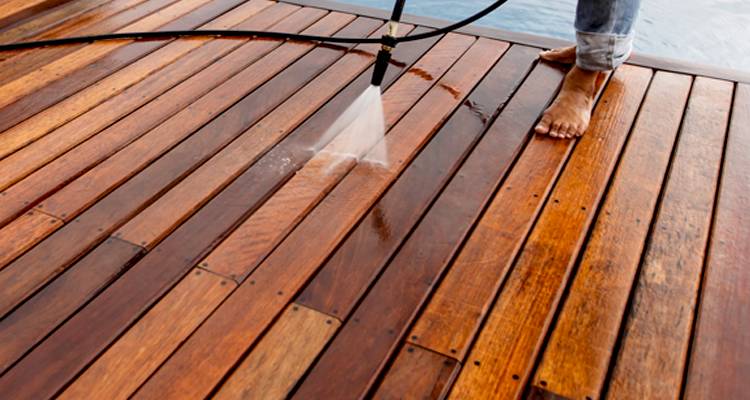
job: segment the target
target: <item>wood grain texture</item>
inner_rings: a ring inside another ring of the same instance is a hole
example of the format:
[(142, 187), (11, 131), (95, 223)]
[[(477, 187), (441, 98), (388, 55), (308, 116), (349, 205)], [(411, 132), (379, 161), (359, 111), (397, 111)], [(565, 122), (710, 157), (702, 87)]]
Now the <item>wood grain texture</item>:
[[(365, 53), (354, 52), (346, 54), (309, 83), (300, 89), (286, 101), (240, 135), (235, 140), (128, 223), (118, 230), (117, 236), (134, 243), (139, 243), (148, 248), (153, 246), (233, 180), (313, 113), (373, 62), (376, 46), (370, 46), (370, 51)], [(384, 28), (373, 33), (370, 37), (382, 37)], [(286, 214), (292, 214), (288, 207)]]
[[(270, 80), (261, 90), (233, 105), (231, 110), (206, 125), (156, 162), (90, 208), (79, 218), (75, 218), (82, 210), (106, 194), (106, 185), (91, 186), (90, 178), (102, 179), (106, 182), (113, 180), (110, 170), (98, 167), (114, 165), (117, 178), (123, 179), (122, 174), (132, 175), (137, 158), (152, 155), (165, 147), (138, 141), (77, 180), (37, 207), (50, 214), (75, 223), (67, 226), (4, 269), (0, 271), (0, 285), (7, 287), (6, 296), (0, 299), (0, 313), (4, 313), (67, 267), (78, 257), (136, 213), (146, 204), (215, 153), (297, 89), (318, 72), (337, 59), (342, 52), (329, 49), (328, 58), (318, 53), (316, 59), (301, 63)], [(222, 87), (225, 97), (211, 97), (200, 114), (190, 107), (161, 125), (158, 131), (152, 131), (148, 138), (162, 143), (176, 136), (187, 136), (196, 128), (214, 117), (217, 110), (208, 108), (217, 101), (227, 107), (246, 93), (247, 88), (239, 84), (238, 79), (225, 82), (234, 84), (233, 88)], [(324, 18), (316, 29), (336, 31), (355, 17), (339, 14), (333, 18)], [(282, 56), (281, 65), (267, 73), (272, 74), (314, 45), (306, 43), (297, 48), (292, 60)], [(370, 20), (356, 25), (354, 29), (364, 29), (368, 33), (381, 23)], [(245, 85), (256, 86), (261, 84), (256, 80), (263, 77), (256, 74), (255, 81), (245, 80)], [(140, 167), (153, 160), (148, 158), (140, 162)], [(177, 129), (180, 123), (188, 124), (188, 128)], [(299, 71), (303, 67), (309, 70), (306, 75)], [(186, 114), (193, 119), (181, 118)], [(241, 73), (233, 78), (243, 78)], [(249, 113), (250, 105), (256, 105)]]
[[(51, 82), (69, 74), (73, 71), (85, 65), (101, 58), (115, 50), (132, 42), (131, 40), (124, 40), (111, 43), (94, 43), (43, 66), (16, 79), (0, 86), (0, 107), (4, 107), (23, 96)], [(153, 30), (205, 4), (209, 0), (182, 0), (120, 30), (117, 32), (138, 31), (148, 31)]]
[[(140, 58), (166, 45), (170, 41), (136, 41), (120, 47), (90, 63), (82, 65), (59, 79), (48, 82), (0, 109), (0, 129), (7, 129), (28, 118), (84, 88), (100, 80)], [(237, 5), (242, 0), (231, 0), (227, 2), (211, 2), (188, 13), (162, 26), (159, 30), (174, 30), (193, 29), (220, 15)], [(151, 0), (141, 5), (145, 7), (154, 5), (162, 0)], [(41, 65), (30, 70), (37, 71), (48, 65), (43, 61)], [(96, 43), (100, 45), (112, 45), (105, 43)]]
[(389, 190), (326, 263), (298, 299), (300, 303), (340, 318), (346, 318), (355, 304), (420, 218), (485, 132), (493, 118), (512, 96), (531, 68), (537, 50), (519, 46), (512, 47), (477, 86), (464, 103), (471, 106), (459, 108)]
[[(657, 72), (647, 94), (603, 205), (568, 295), (533, 381), (536, 389), (571, 399), (599, 398), (603, 387), (627, 302), (646, 239), (690, 90), (691, 80), (689, 76)], [(545, 381), (546, 385), (542, 388), (540, 381)]]
[(21, 216), (12, 223), (0, 229), (0, 270), (18, 256), (26, 251), (38, 242), (40, 237), (43, 237), (46, 233), (54, 230), (62, 226), (63, 221), (55, 217), (36, 211), (29, 211)]
[(750, 374), (750, 322), (749, 315), (750, 272), (746, 266), (750, 255), (750, 222), (746, 211), (750, 205), (748, 190), (750, 186), (750, 135), (750, 86), (745, 84), (737, 86), (725, 153), (714, 224), (703, 283), (703, 288), (688, 373), (685, 397), (689, 399), (740, 398), (747, 395), (747, 378)]
[[(386, 137), (387, 146), (393, 161), (385, 168), (369, 163), (359, 163), (324, 201), (320, 203), (292, 233), (189, 340), (142, 388), (144, 396), (202, 396), (210, 389), (210, 385), (237, 361), (237, 355), (253, 343), (265, 328), (289, 301), (351, 227), (352, 223), (360, 218), (411, 159), (437, 127), (460, 102), (453, 95), (437, 86), (427, 94)], [(477, 52), (472, 52), (472, 57), (464, 58), (443, 77), (443, 82), (464, 91), (472, 87), (492, 64), (492, 59), (477, 60)], [(446, 46), (439, 47), (447, 56), (471, 44), (474, 38), (446, 35)], [(204, 345), (210, 342), (222, 351), (209, 351)], [(186, 364), (191, 365), (196, 374), (184, 374)], [(493, 45), (476, 47), (485, 50)]]
[(487, 320), (451, 393), (452, 398), (482, 397), (513, 398), (520, 396), (548, 326), (595, 211), (636, 114), (651, 77), (651, 70), (626, 66), (618, 69), (603, 93), (590, 127), (577, 146), (550, 197), (552, 201), (542, 212)]
[[(140, 254), (141, 248), (116, 239), (108, 239), (79, 263), (79, 268), (68, 271), (47, 286), (0, 321), (0, 339), (4, 345), (0, 347), (0, 374), (4, 371), (31, 349), (78, 309), (94, 296), (120, 273), (128, 268), (132, 259)], [(87, 335), (84, 330), (78, 335)]]
[(29, 16), (55, 6), (67, 0), (8, 0), (0, 4), (0, 27), (4, 27)]
[(300, 305), (292, 304), (283, 313), (270, 329), (220, 388), (213, 397), (217, 399), (285, 399), (291, 391), (318, 354), (334, 334), (340, 325), (340, 320)]
[[(523, 85), (486, 134), (427, 213), (352, 315), (350, 320), (329, 347), (303, 384), (297, 395), (301, 398), (311, 397), (364, 396), (398, 345), (406, 330), (458, 248), (484, 206), (524, 145), (530, 129), (553, 94), (562, 77), (561, 71), (543, 64), (528, 78), (529, 86)], [(361, 356), (359, 360), (345, 358), (354, 345)]]
[(732, 83), (699, 77), (695, 79), (682, 129), (651, 236), (648, 242), (623, 332), (623, 337), (607, 396), (611, 398), (632, 397), (679, 398), (695, 310), (712, 216), (733, 90)]
[[(192, 103), (283, 43), (279, 41), (249, 41), (215, 63), (202, 70), (129, 115), (100, 132), (90, 139), (69, 151), (4, 191), (0, 200), (0, 225), (33, 206), (43, 198), (140, 137)], [(325, 15), (323, 10), (305, 9), (294, 13), (269, 28), (297, 33)], [(283, 11), (286, 7), (272, 7), (264, 14), (264, 18)]]
[[(59, 390), (119, 335), (126, 327), (140, 316), (151, 304), (172, 287), (216, 240), (237, 224), (247, 210), (245, 195), (252, 188), (236, 186), (240, 193), (230, 192), (211, 207), (186, 224), (159, 247), (150, 252), (126, 274), (116, 281), (73, 317), (0, 379), (0, 387), (12, 393), (31, 393), (39, 397), (49, 396)], [(103, 239), (108, 231), (101, 226), (102, 221), (109, 223), (137, 210), (122, 209), (123, 204), (132, 204), (133, 196), (141, 196), (144, 184), (156, 189), (163, 186), (154, 181), (155, 175), (142, 175), (141, 181), (133, 181), (111, 196), (114, 200), (100, 202), (79, 219), (70, 238), (86, 236), (86, 240), (73, 243), (79, 248), (71, 250), (64, 233), (46, 249), (34, 255), (26, 254), (31, 262), (51, 257), (42, 253), (48, 251), (68, 266), (71, 255), (79, 252)], [(296, 86), (269, 85), (267, 89), (255, 93), (257, 98), (247, 97), (247, 103), (239, 102), (237, 114), (242, 118), (254, 118), (247, 110), (264, 113), (263, 107), (272, 107), (269, 98), (284, 99)], [(285, 85), (295, 85), (312, 77), (303, 75), (311, 64), (302, 64), (294, 68), (288, 68), (276, 78)], [(340, 34), (349, 35), (366, 29), (367, 35), (382, 23), (369, 19), (361, 19)], [(330, 29), (332, 24), (345, 24), (352, 16), (338, 14), (317, 29)], [(31, 370), (36, 375), (35, 386), (23, 385), (14, 378), (23, 375)], [(79, 340), (81, 332), (94, 332), (74, 351), (70, 351), (69, 342)], [(189, 145), (197, 151), (208, 151), (204, 142), (196, 141)], [(191, 162), (192, 158), (178, 153), (171, 159)], [(154, 171), (162, 176), (175, 172), (152, 166)], [(40, 268), (42, 273), (52, 271), (48, 262)], [(216, 135), (206, 135), (205, 140), (218, 140)], [(38, 278), (40, 271), (24, 270)], [(54, 363), (46, 358), (53, 353)], [(258, 104), (258, 99), (266, 101)]]
[(452, 359), (417, 346), (406, 344), (401, 350), (393, 363), (386, 373), (383, 381), (375, 392), (373, 398), (378, 400), (429, 399), (436, 400), (445, 398), (450, 387), (461, 366), (456, 360)]
[(38, 37), (42, 34), (71, 20), (79, 21), (83, 19), (82, 15), (102, 5), (102, 2), (94, 0), (82, 0), (80, 1), (65, 2), (47, 12), (40, 13), (32, 18), (15, 24), (11, 27), (4, 29), (0, 32), (0, 43), (10, 43), (24, 39), (29, 40), (33, 38)]
[[(354, 159), (342, 160), (334, 154), (338, 137), (320, 151), (261, 207), (236, 230), (213, 252), (203, 261), (210, 270), (229, 276), (243, 277), (250, 273), (279, 242), (333, 187), (351, 168), (354, 163)], [(390, 129), (433, 84), (433, 82), (407, 72), (405, 76), (400, 79), (383, 96), (386, 131)], [(438, 43), (435, 48), (427, 53), (413, 68), (434, 76), (439, 76), (446, 71), (459, 55), (446, 56), (445, 47), (451, 46), (450, 41)], [(398, 98), (399, 101), (391, 102), (391, 98)]]
[(77, 399), (94, 397), (112, 399), (127, 399), (148, 377), (220, 303), (236, 286), (233, 281), (197, 268), (191, 272), (91, 365), (61, 394), (60, 399)]
[[(241, 42), (201, 39), (173, 42), (118, 71), (100, 81), (4, 132), (0, 144), (7, 152), (16, 151), (0, 161), (0, 169), (7, 171), (0, 180), (0, 190), (4, 189), (91, 136), (110, 125), (216, 60)], [(206, 29), (249, 29), (258, 24), (244, 20), (271, 6), (271, 1), (252, 1), (202, 26)]]

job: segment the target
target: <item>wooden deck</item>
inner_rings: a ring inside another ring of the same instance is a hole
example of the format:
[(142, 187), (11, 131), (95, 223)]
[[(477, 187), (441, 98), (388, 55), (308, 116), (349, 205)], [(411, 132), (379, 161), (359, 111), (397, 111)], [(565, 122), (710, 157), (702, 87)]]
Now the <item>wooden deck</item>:
[[(592, 126), (581, 140), (566, 141), (534, 136), (530, 130), (557, 90), (565, 71), (537, 60), (538, 49), (557, 41), (481, 28), (471, 28), (442, 37), (398, 46), (383, 86), (389, 166), (346, 160), (331, 166), (331, 153), (311, 150), (334, 119), (368, 86), (376, 46), (350, 48), (268, 40), (120, 41), (0, 54), (0, 399), (231, 398), (277, 399), (416, 398), (747, 399), (750, 356), (750, 89), (746, 74), (636, 56), (610, 76), (600, 93)], [(382, 34), (384, 12), (320, 1), (220, 0), (15, 1), (21, 14), (30, 2), (54, 7), (0, 28), (2, 42), (120, 31), (211, 28), (263, 29), (364, 37)], [(439, 22), (410, 16), (402, 32), (428, 30)]]

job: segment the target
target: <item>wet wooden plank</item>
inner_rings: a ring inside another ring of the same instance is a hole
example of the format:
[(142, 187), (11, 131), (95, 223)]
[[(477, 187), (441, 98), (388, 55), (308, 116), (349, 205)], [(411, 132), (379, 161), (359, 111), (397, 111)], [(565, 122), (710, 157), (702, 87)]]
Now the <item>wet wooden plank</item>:
[(432, 399), (436, 400), (445, 398), (461, 366), (456, 360), (417, 346), (406, 344), (399, 352), (393, 363), (387, 371), (383, 381), (374, 393), (372, 398), (382, 400), (413, 399)]
[[(0, 129), (4, 130), (16, 124), (109, 75), (149, 53), (166, 45), (170, 41), (135, 41), (117, 49), (91, 63), (83, 65), (60, 79), (54, 80), (40, 87), (0, 109)], [(218, 16), (232, 8), (242, 0), (232, 0), (227, 2), (211, 2), (160, 27), (159, 30), (186, 30), (193, 29)], [(150, 0), (141, 7), (156, 5), (160, 0)], [(31, 70), (38, 71), (48, 64), (44, 64)], [(111, 43), (97, 43), (97, 45), (111, 45)], [(64, 57), (71, 56), (76, 53), (71, 53)]]
[(101, 1), (92, 0), (68, 1), (46, 12), (36, 15), (31, 19), (15, 24), (7, 29), (3, 29), (0, 33), (0, 43), (11, 43), (23, 40), (30, 40), (38, 37), (42, 34), (62, 25), (71, 20), (76, 21), (80, 21), (85, 18), (84, 15), (94, 9), (103, 5)]
[[(110, 32), (123, 27), (164, 7), (174, 2), (174, 0), (154, 1), (145, 4), (145, 0), (113, 0), (84, 15), (82, 19), (70, 21), (48, 31), (34, 38), (40, 40), (71, 36), (81, 36), (89, 34)], [(0, 79), (0, 84), (9, 82), (32, 70), (83, 47), (85, 43), (78, 45), (68, 45), (30, 50), (21, 50), (0, 52), (0, 67), (6, 72)]]
[[(173, 396), (201, 396), (209, 389), (210, 382), (223, 375), (237, 360), (238, 355), (255, 341), (260, 333), (283, 308), (351, 227), (352, 223), (361, 217), (413, 157), (418, 150), (460, 101), (444, 88), (434, 87), (401, 121), (385, 139), (392, 161), (386, 168), (370, 163), (359, 163), (336, 188), (273, 253), (185, 344), (143, 387), (144, 395)], [(469, 57), (463, 58), (445, 76), (442, 83), (452, 86), (460, 92), (467, 92), (495, 62), (487, 56), (490, 46), (480, 45)], [(446, 35), (446, 45), (438, 48), (448, 56), (470, 45), (474, 38)], [(205, 346), (208, 340), (221, 351), (208, 352)], [(184, 374), (184, 365), (192, 364), (195, 374)], [(245, 309), (239, 316), (238, 309)], [(483, 59), (477, 59), (481, 51)]]
[[(207, 159), (260, 118), (341, 56), (342, 51), (322, 48), (312, 53), (264, 84), (261, 88), (237, 103), (248, 91), (259, 85), (315, 46), (308, 43), (288, 43), (273, 53), (278, 57), (267, 58), (274, 64), (256, 63), (204, 97), (206, 101), (182, 111), (160, 126), (58, 192), (37, 207), (47, 213), (69, 221), (75, 220), (0, 272), (0, 284), (7, 288), (6, 296), (0, 299), (0, 315), (29, 295), (36, 289), (51, 279), (158, 195)], [(331, 34), (355, 17), (343, 14), (330, 14), (309, 30)], [(134, 174), (148, 164), (147, 168), (89, 209), (81, 218), (75, 218), (81, 211), (104, 195), (111, 188), (113, 179), (116, 184)], [(356, 33), (363, 30), (369, 33), (380, 25), (379, 21), (361, 19), (342, 34)], [(157, 161), (147, 164), (187, 135), (190, 136)], [(223, 108), (231, 109), (201, 128), (197, 133), (190, 135), (193, 131), (213, 118)]]
[(701, 277), (711, 221), (734, 85), (728, 82), (699, 77), (695, 79), (674, 158), (651, 236), (647, 244), (643, 261), (623, 333), (623, 338), (608, 391), (609, 397), (677, 398), (680, 394)]
[[(330, 165), (330, 142), (322, 151), (317, 154), (281, 188), (258, 210), (251, 216), (203, 262), (205, 267), (213, 271), (240, 279), (250, 273), (285, 235), (320, 201), (354, 164), (353, 159), (335, 166)], [(419, 76), (408, 73), (400, 79), (383, 96), (384, 107), (385, 129), (389, 130), (434, 83)], [(445, 57), (444, 43), (439, 43), (435, 49), (428, 52), (413, 68), (433, 76), (439, 76), (447, 70), (458, 55)]]
[[(0, 347), (0, 374), (18, 360), (84, 304), (91, 299), (120, 273), (130, 266), (129, 262), (143, 250), (139, 247), (116, 239), (108, 239), (84, 259), (76, 269), (68, 271), (44, 288), (36, 295), (20, 306), (0, 321), (0, 339), (4, 345)], [(87, 335), (89, 331), (80, 331), (77, 335)], [(33, 374), (18, 379), (27, 380)]]
[(6, 26), (49, 8), (53, 7), (68, 0), (5, 0), (0, 6), (0, 26)]
[(29, 211), (21, 216), (12, 223), (0, 229), (0, 269), (38, 242), (38, 238), (45, 232), (59, 228), (64, 222), (57, 218), (38, 211)]
[[(107, 43), (93, 43), (24, 75), (0, 86), (0, 107), (3, 107), (47, 84), (61, 78), (82, 67), (101, 58), (119, 48), (133, 42), (131, 39)], [(184, 15), (205, 4), (209, 0), (182, 0), (122, 29), (117, 32), (138, 31), (149, 31), (154, 30), (167, 23)]]
[(575, 260), (599, 201), (627, 136), (651, 77), (651, 70), (625, 66), (617, 70), (604, 92), (590, 127), (578, 144), (550, 197), (552, 201), (543, 210), (479, 336), (451, 393), (452, 398), (482, 397), (513, 398), (520, 396), (538, 350), (565, 285), (565, 281)]
[[(509, 103), (431, 208), (353, 313), (350, 319), (311, 372), (298, 393), (300, 398), (338, 396), (346, 392), (363, 396), (397, 347), (400, 340), (421, 306), (426, 301), (435, 282), (442, 273), (499, 183), (524, 145), (530, 129), (551, 98), (562, 77), (561, 71), (542, 64), (528, 79), (529, 86), (524, 85)], [(359, 360), (347, 360), (344, 354), (350, 351), (356, 341)], [(343, 369), (337, 370), (332, 365), (338, 365)]]
[(750, 255), (750, 221), (747, 214), (750, 204), (748, 193), (750, 186), (750, 131), (750, 85), (737, 85), (725, 153), (721, 181), (703, 284), (700, 305), (687, 378), (685, 397), (689, 399), (730, 398), (740, 398), (747, 395), (747, 378), (750, 374), (750, 322), (748, 310), (750, 287), (750, 274), (746, 265)]
[[(174, 239), (153, 250), (121, 279), (117, 280), (87, 306), (76, 314), (0, 379), (0, 391), (32, 393), (41, 397), (49, 396), (61, 388), (116, 338), (120, 333), (187, 272), (202, 252), (233, 226), (241, 216), (246, 206), (243, 194), (253, 189), (242, 185), (242, 193), (228, 193), (229, 203), (222, 199), (204, 214), (196, 216), (195, 221), (173, 235)], [(121, 212), (122, 201), (131, 204), (133, 196), (140, 195), (143, 185), (153, 183), (154, 176), (144, 175), (143, 180), (127, 186), (126, 191), (119, 192), (121, 197), (104, 206), (98, 204), (77, 222), (73, 220), (68, 226), (78, 226), (70, 237), (86, 237), (87, 244), (73, 243), (74, 246), (91, 246), (101, 240), (108, 232), (101, 227), (101, 221), (113, 217), (114, 212)], [(82, 249), (69, 250), (71, 243), (62, 229), (57, 234), (61, 237), (44, 250), (63, 261)], [(303, 80), (313, 65), (305, 64), (286, 69), (284, 73), (277, 75), (278, 81), (288, 85), (293, 81)], [(295, 91), (297, 87), (271, 85), (268, 89), (254, 93), (261, 99), (284, 97), (287, 91)], [(350, 35), (366, 28), (368, 34), (382, 23), (369, 19), (361, 19), (345, 30), (339, 32), (343, 35)], [(241, 118), (253, 118), (247, 112), (261, 107), (250, 97), (236, 104)], [(14, 378), (23, 375), (31, 370), (36, 376), (34, 386), (24, 385)], [(84, 344), (78, 338), (80, 333), (97, 331), (98, 335), (88, 335)], [(42, 260), (53, 256), (38, 253), (32, 256), (28, 253), (22, 257), (37, 257)], [(81, 344), (72, 352), (69, 346), (71, 339)], [(44, 263), (40, 269), (50, 272), (50, 263)], [(195, 149), (203, 149), (203, 143), (196, 141)], [(204, 139), (218, 140), (213, 133)], [(54, 355), (54, 364), (48, 359), (48, 355)], [(154, 167), (160, 173), (171, 173)], [(346, 22), (353, 17), (343, 15)], [(262, 103), (269, 108), (273, 104)], [(175, 159), (183, 159), (178, 153)]]
[[(175, 41), (135, 62), (100, 81), (4, 132), (0, 144), (10, 155), (0, 161), (0, 169), (6, 172), (0, 180), (0, 190), (4, 189), (71, 148), (93, 135), (200, 70), (243, 42), (237, 41), (213, 40), (209, 38), (200, 38), (192, 40)], [(253, 1), (240, 6), (203, 26), (204, 29), (250, 29), (258, 26), (257, 20), (245, 21), (272, 5), (272, 1)], [(292, 5), (286, 5), (284, 14), (294, 9)], [(275, 13), (271, 16), (278, 19), (283, 16)]]
[(226, 381), (212, 397), (218, 399), (285, 399), (339, 327), (341, 322), (335, 318), (300, 305), (292, 304), (286, 310)]
[(654, 77), (603, 205), (568, 295), (533, 381), (536, 390), (567, 398), (599, 398), (603, 387), (627, 302), (643, 249), (688, 97), (692, 80), (690, 76), (659, 72)]
[(298, 299), (301, 304), (341, 318), (347, 317), (354, 305), (393, 254), (412, 228), (485, 132), (493, 118), (512, 96), (531, 68), (538, 51), (522, 46), (514, 47), (507, 51), (499, 62), (477, 86), (465, 102), (466, 106), (458, 109), (393, 186), (375, 206), (322, 268)]
[(178, 284), (153, 308), (121, 337), (88, 368), (61, 394), (60, 399), (102, 398), (111, 399), (127, 399), (148, 377), (221, 302), (236, 286), (234, 282), (223, 277), (196, 268)]
[[(230, 144), (116, 232), (118, 237), (149, 248), (168, 235), (171, 231), (251, 165), (346, 85), (374, 62), (377, 47), (370, 45), (368, 51), (359, 51), (348, 53), (324, 71), (314, 80), (299, 90), (285, 102), (243, 133)], [(369, 37), (380, 37), (386, 30), (382, 28)], [(407, 33), (412, 27), (403, 27)]]
[[(32, 207), (43, 198), (132, 142), (209, 92), (282, 44), (282, 42), (259, 40), (244, 44), (217, 62), (207, 67), (129, 115), (7, 189), (0, 196), (0, 226), (27, 209)], [(298, 32), (308, 27), (324, 15), (325, 11), (307, 8), (294, 13), (269, 28), (281, 31)], [(269, 13), (274, 13), (285, 9), (274, 7)], [(258, 26), (264, 29), (269, 27)]]

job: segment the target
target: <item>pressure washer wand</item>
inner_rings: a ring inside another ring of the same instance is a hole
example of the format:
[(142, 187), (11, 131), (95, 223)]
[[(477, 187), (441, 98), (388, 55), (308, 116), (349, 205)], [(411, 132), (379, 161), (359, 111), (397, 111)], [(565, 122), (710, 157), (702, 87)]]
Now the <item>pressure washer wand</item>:
[(382, 45), (377, 55), (371, 82), (372, 85), (377, 86), (381, 85), (391, 58), (391, 54), (397, 43), (396, 37), (399, 23), (405, 3), (405, 0), (397, 0), (394, 6), (392, 14), (388, 24), (386, 33), (382, 36), (381, 41)]

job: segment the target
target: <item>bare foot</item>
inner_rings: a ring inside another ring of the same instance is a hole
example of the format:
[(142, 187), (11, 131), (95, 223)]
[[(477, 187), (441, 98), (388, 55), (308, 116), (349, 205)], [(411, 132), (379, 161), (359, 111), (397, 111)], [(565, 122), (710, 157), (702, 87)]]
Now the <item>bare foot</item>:
[(535, 131), (540, 134), (548, 134), (552, 137), (559, 138), (571, 138), (582, 135), (588, 126), (596, 92), (596, 83), (600, 72), (584, 70), (575, 65), (565, 77), (561, 91), (550, 107), (545, 111), (540, 121), (535, 127)]
[(576, 46), (570, 46), (568, 47), (558, 48), (540, 52), (539, 56), (543, 59), (550, 62), (560, 63), (568, 65), (574, 64), (576, 59)]

